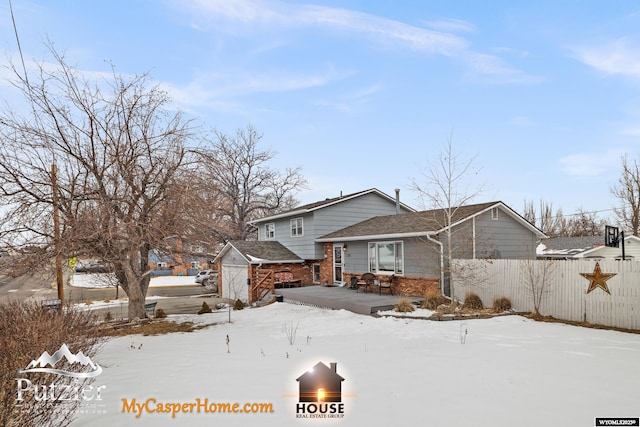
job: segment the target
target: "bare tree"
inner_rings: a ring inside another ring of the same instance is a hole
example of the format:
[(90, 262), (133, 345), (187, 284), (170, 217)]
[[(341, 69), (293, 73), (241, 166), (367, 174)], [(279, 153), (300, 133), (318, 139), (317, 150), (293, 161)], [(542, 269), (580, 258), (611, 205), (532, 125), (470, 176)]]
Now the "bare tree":
[(620, 200), (620, 206), (614, 210), (620, 224), (624, 228), (631, 231), (633, 235), (638, 236), (640, 229), (640, 166), (637, 160), (629, 161), (626, 154), (621, 158), (622, 170), (617, 186), (611, 188), (611, 194)]
[(553, 277), (558, 262), (554, 260), (543, 260), (525, 259), (520, 261), (520, 273), (522, 282), (530, 297), (534, 308), (534, 313), (536, 317), (541, 317), (540, 309), (544, 300), (553, 290)]
[(305, 188), (306, 182), (299, 167), (277, 171), (267, 164), (276, 155), (271, 149), (259, 147), (263, 135), (249, 124), (245, 129), (239, 129), (231, 136), (221, 131), (215, 130), (211, 139), (207, 142), (208, 146), (200, 152), (203, 162), (201, 178), (203, 185), (198, 194), (202, 201), (198, 205), (206, 210), (202, 216), (218, 241), (243, 240), (249, 238), (254, 231), (250, 221), (266, 215), (277, 213), (294, 207), (297, 203), (294, 197), (298, 190)]
[(27, 79), (14, 68), (14, 85), (28, 102), (30, 113), (20, 114), (8, 108), (0, 115), (0, 198), (5, 209), (0, 212), (0, 237), (5, 245), (37, 248), (50, 256), (54, 232), (52, 219), (53, 193), (50, 168), (53, 163), (57, 165), (59, 189), (58, 197), (62, 228), (61, 241), (65, 256), (92, 255), (113, 266), (121, 286), (129, 298), (128, 318), (145, 317), (144, 303), (149, 281), (148, 255), (167, 235), (180, 234), (186, 194), (180, 184), (186, 180), (181, 176), (187, 157), (185, 142), (190, 135), (190, 124), (178, 113), (169, 111), (169, 97), (156, 86), (151, 86), (147, 75), (124, 77), (114, 72), (102, 80), (91, 80), (66, 63), (63, 56), (50, 47), (55, 64), (39, 64), (35, 75)]
[(587, 212), (580, 208), (577, 213), (568, 218), (565, 224), (563, 236), (568, 237), (597, 236), (603, 234), (607, 221), (603, 219), (598, 219), (596, 212)]
[(451, 134), (446, 145), (439, 155), (436, 163), (430, 165), (425, 171), (421, 180), (413, 179), (411, 187), (419, 196), (423, 205), (433, 209), (441, 209), (443, 213), (443, 222), (442, 226), (445, 230), (444, 260), (443, 273), (445, 284), (449, 282), (449, 291), (453, 304), (454, 286), (451, 277), (451, 261), (453, 257), (454, 250), (452, 242), (453, 228), (453, 221), (459, 208), (467, 204), (481, 193), (482, 186), (469, 179), (479, 173), (474, 164), (475, 156), (468, 159), (463, 158), (461, 152), (455, 150), (453, 144), (453, 137)]
[(553, 237), (562, 235), (566, 221), (563, 216), (561, 208), (559, 208), (554, 212), (552, 203), (542, 200), (539, 201), (539, 212), (532, 201), (525, 201), (523, 217), (541, 230), (548, 236)]

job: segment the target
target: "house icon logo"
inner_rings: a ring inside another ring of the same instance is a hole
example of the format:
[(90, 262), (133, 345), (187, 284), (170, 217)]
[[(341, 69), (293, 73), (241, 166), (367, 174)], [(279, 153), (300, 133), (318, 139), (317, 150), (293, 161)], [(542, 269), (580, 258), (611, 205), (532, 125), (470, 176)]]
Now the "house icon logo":
[(299, 385), (299, 401), (296, 407), (296, 414), (297, 418), (342, 418), (344, 415), (344, 403), (342, 403), (342, 383), (345, 379), (337, 373), (337, 363), (332, 363), (328, 366), (321, 362), (319, 362), (296, 379)]

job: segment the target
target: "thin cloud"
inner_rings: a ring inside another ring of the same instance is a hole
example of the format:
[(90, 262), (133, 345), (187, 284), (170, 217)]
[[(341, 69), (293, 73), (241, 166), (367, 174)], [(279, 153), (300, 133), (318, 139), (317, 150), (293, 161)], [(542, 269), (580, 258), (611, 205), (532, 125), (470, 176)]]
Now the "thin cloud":
[(426, 21), (425, 25), (433, 29), (441, 31), (454, 32), (469, 32), (467, 33), (475, 32), (476, 28), (474, 25), (466, 21), (461, 20), (457, 19), (441, 19), (443, 20), (431, 21)]
[(427, 54), (437, 54), (452, 58), (465, 64), (476, 73), (492, 76), (495, 80), (510, 83), (537, 80), (522, 71), (509, 66), (500, 58), (492, 55), (474, 52), (466, 39), (450, 32), (455, 31), (471, 32), (475, 29), (470, 23), (458, 20), (443, 20), (430, 23), (431, 27), (438, 30), (417, 27), (394, 20), (345, 9), (313, 5), (293, 5), (275, 1), (253, 0), (238, 0), (231, 2), (224, 0), (193, 0), (189, 2), (178, 2), (181, 8), (187, 8), (196, 20), (216, 20), (216, 31), (230, 21), (229, 29), (237, 31), (235, 24), (242, 24), (256, 26), (265, 25), (271, 28), (294, 28), (314, 26), (341, 30), (359, 34), (379, 43)]
[(209, 73), (197, 76), (190, 82), (183, 86), (163, 84), (164, 88), (171, 94), (174, 100), (181, 104), (196, 106), (223, 106), (230, 105), (222, 100), (254, 93), (285, 92), (323, 86), (331, 82), (349, 77), (351, 72), (339, 72), (330, 67), (327, 71), (310, 74), (300, 74), (265, 72), (259, 74), (237, 73), (230, 70), (224, 73), (214, 74)]
[(340, 112), (354, 115), (359, 113), (366, 109), (370, 102), (371, 97), (383, 89), (380, 85), (372, 85), (356, 91), (354, 93), (343, 96), (338, 100), (331, 100), (319, 99), (312, 101), (314, 105), (316, 105), (329, 108)]
[(640, 78), (640, 47), (631, 45), (626, 39), (622, 38), (601, 46), (582, 47), (573, 49), (576, 59), (597, 70), (610, 75), (621, 75), (636, 78)]
[(581, 153), (569, 155), (564, 157), (559, 160), (561, 168), (565, 174), (578, 177), (592, 177), (600, 175), (608, 171), (613, 167), (617, 167), (622, 152), (618, 150), (612, 150), (602, 153)]

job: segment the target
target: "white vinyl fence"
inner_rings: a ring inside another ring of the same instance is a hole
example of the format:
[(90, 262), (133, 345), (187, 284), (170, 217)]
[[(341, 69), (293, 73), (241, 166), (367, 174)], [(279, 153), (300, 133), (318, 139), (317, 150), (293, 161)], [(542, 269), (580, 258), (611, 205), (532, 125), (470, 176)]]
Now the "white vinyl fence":
[(596, 260), (547, 261), (537, 260), (455, 260), (452, 264), (455, 299), (462, 301), (467, 292), (473, 292), (480, 296), (485, 306), (491, 306), (495, 298), (504, 297), (510, 298), (514, 311), (533, 312), (535, 307), (534, 295), (538, 296), (538, 307), (541, 314), (565, 320), (579, 321), (608, 326), (640, 330), (640, 261), (598, 261), (602, 275), (616, 274), (605, 280), (601, 280), (609, 290), (610, 295), (599, 286), (588, 292), (591, 281), (580, 274), (595, 274)]

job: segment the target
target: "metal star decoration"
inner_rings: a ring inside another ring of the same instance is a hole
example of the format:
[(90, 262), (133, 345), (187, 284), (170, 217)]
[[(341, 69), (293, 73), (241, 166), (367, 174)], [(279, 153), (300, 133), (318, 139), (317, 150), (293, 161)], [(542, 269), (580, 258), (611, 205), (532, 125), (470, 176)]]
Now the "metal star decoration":
[(618, 273), (602, 273), (601, 269), (597, 261), (593, 273), (578, 273), (590, 281), (590, 284), (587, 293), (589, 293), (595, 289), (600, 288), (606, 292), (610, 295), (611, 294), (606, 283), (606, 281), (616, 275)]

